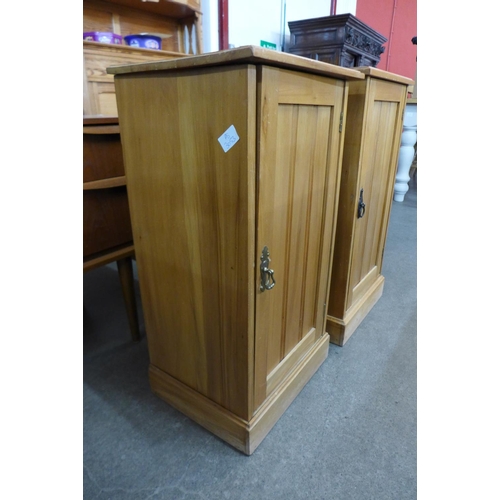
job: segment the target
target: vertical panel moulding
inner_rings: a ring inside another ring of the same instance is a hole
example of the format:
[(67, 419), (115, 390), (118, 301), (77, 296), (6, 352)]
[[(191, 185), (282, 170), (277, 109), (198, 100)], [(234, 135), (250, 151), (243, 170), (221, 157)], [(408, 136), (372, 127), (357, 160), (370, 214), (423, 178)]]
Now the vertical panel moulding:
[[(309, 250), (311, 218), (312, 200), (312, 195), (314, 183), (314, 169), (317, 164), (315, 161), (315, 149), (312, 145), (311, 157), (308, 170), (308, 178), (304, 185), (306, 189), (307, 200), (305, 220), (304, 240), (303, 249), (303, 261), (301, 299), (299, 322), (298, 341), (302, 340), (304, 333), (304, 320), (305, 298), (307, 285), (308, 267), (310, 257)], [(318, 130), (319, 110), (318, 106), (314, 106), (314, 119), (308, 132), (314, 137), (318, 138)], [(310, 144), (314, 144), (312, 140)]]
[(371, 236), (373, 232), (376, 215), (376, 208), (374, 205), (376, 201), (376, 194), (374, 191), (374, 183), (378, 174), (379, 176), (377, 161), (379, 150), (383, 145), (379, 142), (383, 139), (381, 127), (382, 123), (381, 118), (381, 113), (382, 109), (379, 103), (375, 102), (371, 107), (371, 116), (367, 124), (371, 129), (372, 139), (369, 143), (365, 155), (365, 163), (363, 167), (363, 183), (361, 187), (364, 189), (363, 195), (366, 208), (365, 216), (360, 220), (363, 228), (362, 233), (362, 239), (359, 245), (360, 259), (358, 262), (359, 276), (357, 277), (356, 284), (363, 280), (370, 270), (370, 263), (367, 258), (370, 256), (372, 244)]
[[(322, 230), (320, 248), (323, 248), (325, 244), (330, 246), (330, 251), (328, 255), (328, 261), (326, 265), (320, 260), (318, 264), (318, 281), (316, 295), (317, 308), (321, 305), (318, 299), (322, 295), (325, 299), (325, 308), (316, 311), (316, 325), (320, 329), (319, 336), (325, 333), (327, 314), (326, 309), (330, 300), (329, 293), (331, 284), (332, 272), (339, 207), (338, 202), (340, 194), (342, 169), (342, 161), (344, 153), (344, 142), (346, 131), (346, 126), (337, 134), (337, 126), (340, 122), (341, 112), (346, 119), (349, 91), (349, 86), (348, 82), (338, 83), (336, 89), (337, 99), (335, 105), (331, 108), (328, 140), (327, 161), (325, 175), (326, 181), (324, 186), (322, 220), (321, 224)], [(332, 215), (333, 225), (326, 227), (326, 218), (328, 214)], [(327, 273), (321, 272), (326, 267)], [(331, 174), (333, 169), (337, 175)]]
[(369, 217), (367, 223), (366, 248), (363, 257), (362, 270), (363, 268), (362, 277), (366, 276), (371, 270), (375, 264), (375, 259), (373, 259), (373, 254), (377, 247), (377, 236), (380, 225), (379, 212), (379, 207), (380, 193), (382, 180), (386, 173), (387, 169), (384, 159), (386, 152), (386, 140), (384, 132), (387, 126), (386, 117), (386, 103), (375, 101), (375, 105), (379, 108), (378, 120), (376, 126), (378, 133), (376, 142), (377, 146), (372, 155), (373, 167), (372, 179), (369, 187), (370, 191), (370, 204)]
[[(377, 164), (384, 166), (380, 170), (380, 175), (376, 178), (377, 184), (375, 188), (377, 194), (376, 207), (376, 218), (377, 224), (374, 230), (372, 249), (369, 260), (371, 266), (377, 266), (379, 253), (382, 251), (382, 247), (384, 236), (384, 225), (386, 209), (386, 200), (384, 196), (389, 185), (391, 170), (391, 161), (393, 146), (393, 134), (391, 133), (395, 127), (395, 122), (397, 115), (397, 104), (389, 101), (382, 103), (382, 110), (385, 112), (381, 114), (382, 121), (380, 124), (381, 128), (385, 124), (385, 133), (381, 144), (380, 151), (378, 149), (376, 160)], [(380, 267), (377, 272), (380, 274)]]
[[(312, 189), (314, 178), (314, 149), (308, 152), (308, 156), (312, 155), (306, 172), (307, 178), (299, 180), (305, 190), (305, 195), (306, 203), (304, 221), (304, 234), (302, 252), (302, 272), (300, 296), (299, 317), (299, 328), (297, 334), (296, 344), (302, 339), (304, 332), (304, 316), (305, 298), (307, 286), (307, 264), (309, 260), (309, 240), (311, 224), (311, 213)], [(308, 133), (311, 133), (315, 138), (317, 133), (318, 117), (318, 108), (314, 105), (314, 114), (312, 122), (308, 128)], [(295, 347), (292, 344), (291, 348)]]
[(286, 333), (284, 357), (298, 344), (302, 337), (303, 313), (307, 266), (308, 233), (310, 221), (310, 195), (314, 154), (314, 141), (316, 134), (318, 107), (314, 105), (297, 105), (298, 110), (296, 126), (296, 144), (293, 171), (293, 189), (290, 201), (293, 205), (290, 223), (290, 229), (288, 287), (286, 325)]
[[(291, 108), (290, 131), (294, 138), (289, 141), (284, 141), (284, 144), (296, 145), (291, 150), (291, 154), (289, 166), (290, 176), (288, 186), (286, 231), (285, 242), (285, 273), (283, 277), (283, 284), (284, 290), (283, 294), (281, 334), (280, 353), (280, 361), (285, 357), (287, 325), (288, 308), (287, 306), (288, 302), (290, 274), (290, 249), (292, 232), (293, 206), (292, 202), (293, 198), (295, 175), (295, 170), (297, 146), (297, 136), (298, 106), (294, 105)], [(279, 107), (284, 108), (284, 106)]]
[(311, 200), (310, 223), (313, 227), (312, 235), (309, 236), (308, 241), (310, 248), (318, 248), (319, 252), (308, 256), (308, 262), (307, 287), (304, 292), (310, 305), (308, 309), (310, 316), (305, 316), (304, 323), (302, 327), (302, 338), (313, 327), (317, 328), (320, 336), (323, 324), (318, 324), (318, 307), (323, 309), (323, 302), (319, 301), (322, 262), (321, 253), (324, 243), (324, 235), (327, 230), (325, 223), (326, 212), (327, 208), (326, 203), (328, 194), (326, 190), (331, 183), (329, 179), (332, 142), (332, 128), (334, 120), (334, 107), (320, 106), (318, 110), (318, 120), (316, 128), (316, 141), (314, 147), (313, 165), (317, 169), (311, 180)]
[(283, 336), (286, 319), (286, 299), (288, 287), (287, 262), (287, 256), (289, 251), (287, 235), (289, 230), (289, 195), (292, 178), (289, 167), (294, 151), (289, 145), (293, 143), (293, 107), (280, 104), (275, 100), (276, 114), (269, 130), (271, 135), (268, 139), (268, 143), (274, 150), (274, 165), (267, 164), (274, 170), (273, 185), (266, 186), (270, 197), (265, 203), (272, 207), (272, 214), (266, 214), (266, 222), (272, 233), (267, 235), (266, 240), (261, 240), (261, 247), (268, 239), (271, 243), (271, 266), (278, 282), (269, 295), (265, 300), (270, 311), (272, 321), (269, 322), (267, 363), (267, 375), (281, 361), (282, 357)]
[[(284, 239), (281, 235), (285, 225), (281, 220), (282, 213), (275, 203), (280, 203), (279, 190), (282, 184), (280, 165), (277, 156), (278, 133), (277, 129), (278, 119), (278, 75), (274, 68), (262, 65), (257, 67), (257, 101), (256, 106), (258, 111), (256, 123), (257, 150), (256, 179), (255, 247), (254, 276), (253, 284), (255, 292), (255, 310), (254, 323), (255, 327), (254, 344), (254, 402), (253, 407), (254, 413), (264, 401), (267, 394), (267, 374), (279, 361), (281, 333), (281, 310), (282, 303), (280, 299), (283, 289), (284, 262), (276, 256), (280, 253), (280, 245), (284, 245)], [(268, 246), (271, 252), (272, 266), (279, 281), (273, 290), (263, 292), (259, 291), (260, 277), (260, 258), (264, 244)]]
[[(371, 208), (370, 203), (371, 193), (371, 189), (370, 185), (373, 174), (373, 158), (372, 154), (376, 147), (378, 136), (378, 131), (374, 132), (375, 128), (374, 123), (377, 113), (373, 106), (368, 105), (368, 109), (363, 127), (364, 131), (365, 142), (362, 146), (362, 155), (360, 159), (360, 171), (358, 185), (356, 193), (355, 224), (355, 229), (353, 251), (351, 268), (350, 293), (360, 282), (364, 276), (362, 266), (365, 250), (367, 226), (369, 222)], [(363, 218), (358, 218), (357, 213), (359, 200), (361, 189), (364, 189), (363, 198), (367, 208)], [(369, 98), (370, 92), (368, 91), (365, 97), (365, 105)]]
[(384, 102), (379, 101), (375, 101), (371, 104), (373, 112), (369, 127), (376, 131), (373, 142), (370, 142), (369, 154), (370, 164), (364, 183), (364, 201), (366, 205), (364, 240), (362, 258), (360, 265), (361, 272), (359, 282), (369, 273), (373, 265), (371, 255), (373, 247), (373, 240), (376, 230), (377, 222), (377, 202), (378, 196), (377, 181), (380, 176), (385, 171), (385, 165), (380, 160), (383, 155), (385, 149), (384, 136), (384, 131), (387, 125), (385, 122)]

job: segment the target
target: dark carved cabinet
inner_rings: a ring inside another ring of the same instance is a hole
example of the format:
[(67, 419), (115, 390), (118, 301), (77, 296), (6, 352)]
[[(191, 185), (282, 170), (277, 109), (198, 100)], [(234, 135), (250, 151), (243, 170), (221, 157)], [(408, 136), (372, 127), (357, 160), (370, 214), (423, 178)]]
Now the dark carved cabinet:
[(343, 15), (331, 16), (288, 22), (291, 35), (290, 42), (287, 52), (336, 65), (347, 67), (369, 66), (376, 67), (385, 48), (383, 46), (387, 39), (351, 14), (341, 14)]

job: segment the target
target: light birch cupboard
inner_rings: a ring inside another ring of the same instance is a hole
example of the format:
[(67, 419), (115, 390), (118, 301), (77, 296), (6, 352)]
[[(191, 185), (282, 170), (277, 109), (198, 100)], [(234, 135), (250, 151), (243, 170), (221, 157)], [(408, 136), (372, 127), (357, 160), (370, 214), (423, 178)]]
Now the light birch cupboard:
[(411, 79), (371, 67), (357, 67), (367, 77), (361, 81), (352, 82), (349, 87), (349, 100), (345, 123), (346, 127), (339, 201), (339, 213), (335, 237), (334, 252), (326, 328), (331, 337), (331, 342), (343, 346), (383, 293), (384, 279), (381, 270), (389, 220), (402, 130), (402, 123), (409, 85), (414, 84)]
[(326, 311), (343, 141), (341, 118), (347, 103), (348, 80), (365, 78), (361, 72), (252, 46), (204, 55), (107, 69), (114, 74), (133, 233), (150, 359), (149, 377), (152, 390), (170, 404), (242, 452), (251, 454), (325, 359), (330, 339), (325, 332)]

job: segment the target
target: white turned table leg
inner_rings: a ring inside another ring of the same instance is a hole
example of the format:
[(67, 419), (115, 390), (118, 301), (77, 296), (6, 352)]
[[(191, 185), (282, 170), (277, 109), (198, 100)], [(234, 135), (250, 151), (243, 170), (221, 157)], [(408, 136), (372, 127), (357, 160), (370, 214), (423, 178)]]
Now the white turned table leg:
[(399, 202), (403, 202), (405, 195), (409, 189), (408, 183), (410, 179), (409, 173), (411, 165), (413, 161), (415, 153), (415, 145), (417, 141), (417, 102), (413, 103), (407, 103), (404, 114), (403, 123), (403, 130), (400, 149), (398, 159), (398, 163), (393, 200)]

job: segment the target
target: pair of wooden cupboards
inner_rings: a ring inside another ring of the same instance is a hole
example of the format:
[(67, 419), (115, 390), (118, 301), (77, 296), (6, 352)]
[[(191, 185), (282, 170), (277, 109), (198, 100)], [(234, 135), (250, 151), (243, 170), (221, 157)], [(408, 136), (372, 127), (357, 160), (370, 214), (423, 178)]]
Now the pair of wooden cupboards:
[[(333, 340), (340, 343), (381, 291), (380, 270), (408, 81), (368, 68), (363, 72), (256, 47), (241, 48), (168, 61), (107, 68), (114, 74), (133, 233), (150, 359), (149, 377), (152, 390), (164, 400), (242, 452), (250, 456), (327, 356), (331, 330)], [(361, 189), (364, 205), (362, 217), (358, 212)]]

